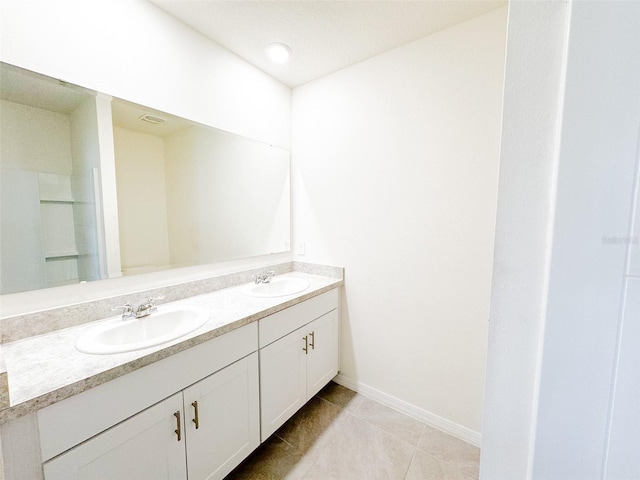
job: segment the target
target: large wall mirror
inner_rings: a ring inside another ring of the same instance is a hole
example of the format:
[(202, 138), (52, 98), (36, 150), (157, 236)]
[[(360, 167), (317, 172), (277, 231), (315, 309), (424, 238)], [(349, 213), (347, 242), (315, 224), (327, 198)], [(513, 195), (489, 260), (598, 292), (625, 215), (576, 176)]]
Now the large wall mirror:
[(0, 63), (0, 295), (115, 277), (289, 251), (290, 245), (290, 170), (289, 151), (229, 133)]

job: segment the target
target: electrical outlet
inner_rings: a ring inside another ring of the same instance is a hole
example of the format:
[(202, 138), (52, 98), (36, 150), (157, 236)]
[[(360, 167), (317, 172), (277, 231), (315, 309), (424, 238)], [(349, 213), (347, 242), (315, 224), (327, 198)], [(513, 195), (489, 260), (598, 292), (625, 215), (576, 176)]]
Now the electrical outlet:
[(305, 255), (305, 244), (304, 242), (300, 242), (298, 243), (297, 254), (300, 255)]

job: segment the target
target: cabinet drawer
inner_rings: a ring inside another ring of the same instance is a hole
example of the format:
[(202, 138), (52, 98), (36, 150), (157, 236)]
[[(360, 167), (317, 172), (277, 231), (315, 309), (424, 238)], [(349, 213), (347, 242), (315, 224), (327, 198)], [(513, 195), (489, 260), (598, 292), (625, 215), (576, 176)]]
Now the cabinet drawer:
[(37, 413), (42, 461), (47, 460), (90, 438), (165, 398), (257, 350), (257, 327), (255, 322), (122, 376), (42, 409)]
[(259, 320), (259, 346), (261, 348), (267, 345), (329, 312), (338, 308), (339, 294), (338, 296), (339, 289), (336, 288), (291, 307)]

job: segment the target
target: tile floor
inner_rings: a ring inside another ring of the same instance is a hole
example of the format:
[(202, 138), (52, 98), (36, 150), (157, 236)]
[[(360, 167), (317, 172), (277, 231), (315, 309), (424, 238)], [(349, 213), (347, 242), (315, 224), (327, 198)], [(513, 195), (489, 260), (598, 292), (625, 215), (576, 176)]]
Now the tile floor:
[(423, 423), (331, 382), (228, 476), (225, 480), (320, 480), (477, 480), (480, 451), (478, 448), (428, 426)]

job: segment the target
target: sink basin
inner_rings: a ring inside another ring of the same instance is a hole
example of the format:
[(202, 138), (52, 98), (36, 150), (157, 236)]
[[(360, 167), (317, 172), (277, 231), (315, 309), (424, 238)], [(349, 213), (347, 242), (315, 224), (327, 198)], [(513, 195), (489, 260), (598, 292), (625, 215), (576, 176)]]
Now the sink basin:
[(309, 283), (305, 280), (297, 278), (281, 277), (275, 277), (268, 283), (250, 284), (245, 287), (243, 291), (247, 295), (255, 297), (276, 297), (294, 294), (305, 290), (309, 287)]
[(157, 311), (146, 317), (135, 319), (122, 320), (120, 316), (112, 318), (89, 330), (79, 337), (76, 342), (76, 349), (83, 353), (96, 354), (110, 354), (128, 352), (157, 345), (177, 339), (195, 330), (206, 323), (209, 319), (209, 313), (201, 308), (190, 306), (164, 306), (160, 305)]

